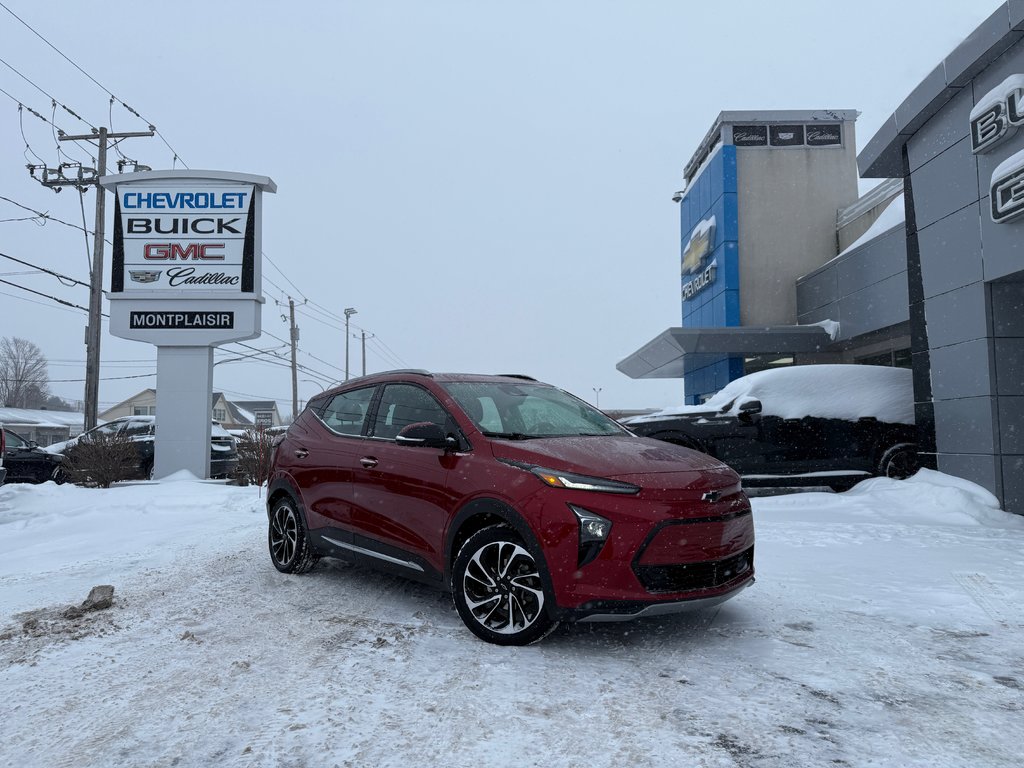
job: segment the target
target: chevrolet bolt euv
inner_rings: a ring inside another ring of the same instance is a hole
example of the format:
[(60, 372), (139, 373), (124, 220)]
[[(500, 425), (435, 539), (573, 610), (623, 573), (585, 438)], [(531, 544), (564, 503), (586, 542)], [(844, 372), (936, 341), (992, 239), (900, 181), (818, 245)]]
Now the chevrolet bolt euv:
[(481, 640), (504, 645), (524, 645), (544, 638), (560, 621), (615, 620), (666, 613), (723, 602), (753, 582), (754, 531), (750, 505), (736, 473), (719, 461), (689, 449), (634, 435), (583, 401), (559, 389), (524, 376), (433, 374), (423, 371), (396, 371), (355, 379), (313, 398), (275, 446), (268, 494), (269, 546), (273, 566), (285, 573), (307, 572), (323, 556), (369, 564), (450, 590), (461, 619)]

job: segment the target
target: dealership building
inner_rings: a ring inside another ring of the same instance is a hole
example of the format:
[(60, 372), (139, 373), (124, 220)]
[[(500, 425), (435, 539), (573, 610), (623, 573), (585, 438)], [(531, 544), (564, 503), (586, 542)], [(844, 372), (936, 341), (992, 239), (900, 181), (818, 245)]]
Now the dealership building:
[[(922, 463), (975, 482), (993, 492), (1008, 511), (1024, 514), (1024, 131), (1016, 131), (1024, 122), (1024, 3), (1011, 1), (1000, 7), (920, 83), (856, 156), (854, 110), (720, 113), (684, 170), (686, 188), (676, 195), (681, 220), (681, 327), (668, 328), (619, 363), (618, 369), (633, 378), (683, 378), (686, 402), (698, 404), (737, 376), (777, 365), (823, 362), (873, 363), (912, 367)], [(882, 181), (866, 195), (857, 196), (858, 176)]]

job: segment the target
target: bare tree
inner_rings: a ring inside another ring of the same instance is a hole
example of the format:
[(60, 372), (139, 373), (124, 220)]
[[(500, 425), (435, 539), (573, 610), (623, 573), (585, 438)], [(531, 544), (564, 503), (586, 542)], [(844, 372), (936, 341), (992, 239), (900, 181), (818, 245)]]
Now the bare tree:
[(39, 347), (30, 341), (16, 337), (3, 337), (0, 341), (0, 402), (4, 407), (25, 408), (34, 408), (45, 402), (49, 395), (47, 361)]

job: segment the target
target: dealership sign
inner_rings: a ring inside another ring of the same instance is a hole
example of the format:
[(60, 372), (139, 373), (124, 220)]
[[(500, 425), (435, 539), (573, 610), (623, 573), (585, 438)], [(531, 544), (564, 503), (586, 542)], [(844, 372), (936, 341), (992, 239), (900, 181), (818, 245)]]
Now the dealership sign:
[(717, 267), (717, 260), (712, 260), (710, 264), (705, 266), (705, 261), (713, 250), (716, 224), (716, 217), (712, 217), (702, 220), (695, 226), (683, 251), (681, 268), (683, 275), (699, 273), (696, 277), (684, 283), (682, 287), (683, 300), (690, 299), (713, 283), (715, 278)]
[(1019, 126), (1024, 122), (1024, 74), (1015, 74), (1007, 78), (998, 86), (980, 98), (970, 113), (971, 151), (976, 154), (987, 152), (1014, 134)]
[(218, 171), (172, 170), (103, 176), (98, 183), (115, 196), (115, 205), (109, 330), (115, 336), (157, 346), (156, 426), (153, 473), (159, 479), (183, 470), (201, 478), (210, 477), (214, 348), (220, 344), (254, 338), (261, 333), (261, 231), (262, 193), (276, 191), (276, 184), (267, 177)]
[[(999, 85), (981, 97), (970, 113), (970, 130), (971, 146), (973, 154), (984, 154), (995, 148), (1014, 135), (1019, 127), (1024, 123), (1024, 74), (1016, 74), (1008, 77)], [(991, 220), (996, 223), (1006, 222), (1024, 213), (1024, 150), (1011, 156), (999, 164), (992, 173), (989, 190)]]
[(175, 179), (163, 183), (119, 185), (116, 196), (112, 292), (153, 291), (233, 291), (248, 295), (255, 291), (255, 227), (257, 190), (254, 185), (208, 187), (200, 179), (186, 185)]
[(265, 177), (215, 171), (151, 171), (103, 177), (101, 184), (115, 194), (112, 270), (109, 297), (111, 309), (110, 333), (124, 338), (171, 346), (206, 346), (256, 337), (260, 333), (261, 275), (261, 231), (262, 193), (277, 191), (273, 181)]

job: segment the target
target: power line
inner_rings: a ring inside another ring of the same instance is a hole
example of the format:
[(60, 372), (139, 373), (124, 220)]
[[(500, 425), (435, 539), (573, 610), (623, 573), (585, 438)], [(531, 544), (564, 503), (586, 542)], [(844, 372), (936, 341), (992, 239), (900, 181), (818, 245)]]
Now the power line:
[(16, 74), (31, 85), (48, 98), (50, 98), (54, 106), (59, 106), (65, 110), (68, 114), (92, 128), (96, 127), (89, 122), (45, 90), (4, 59), (0, 57), (0, 63), (7, 67)]
[(401, 364), (407, 367), (411, 367), (403, 359), (378, 336), (373, 336), (374, 340), (381, 346)]
[(298, 293), (304, 300), (308, 301), (308, 300), (301, 290), (273, 261), (265, 252), (261, 251), (261, 255), (265, 258)]
[(47, 303), (22, 296), (8, 293), (9, 292), (0, 291), (0, 295), (8, 296), (13, 299), (19, 300), (35, 304), (49, 308), (72, 313), (78, 316), (77, 312), (63, 307), (57, 306)]
[[(87, 308), (64, 300), (51, 295), (47, 294), (1, 279), (0, 282), (30, 293), (41, 296), (66, 306), (82, 310), (88, 312)], [(106, 313), (101, 313), (103, 317), (110, 317)]]
[[(0, 194), (0, 199), (27, 211), (32, 212), (38, 218), (48, 221), (53, 221), (76, 230), (81, 231), (88, 235), (95, 235), (95, 232), (83, 226), (70, 223), (50, 215), (48, 212), (41, 212), (20, 203)], [(110, 240), (104, 238), (105, 242), (112, 245)]]
[[(110, 377), (101, 377), (101, 381), (121, 380), (143, 378), (156, 376), (156, 372), (152, 373)], [(86, 379), (64, 379), (60, 380), (52, 379), (48, 379), (48, 383), (81, 383), (86, 381)]]
[(181, 161), (185, 168), (189, 167), (180, 157), (176, 151), (150, 121), (146, 120), (139, 112), (119, 98), (111, 91), (104, 86), (74, 61), (65, 54), (40, 33), (16, 14), (4, 3), (0, 1), (0, 6), (24, 26), (102, 90), (119, 103), (127, 110), (143, 121), (147, 123), (154, 132), (174, 155), (174, 161)]
[(88, 284), (71, 277), (62, 274), (46, 268), (14, 257), (0, 251), (0, 257), (16, 262), (24, 266), (28, 266), (58, 278), (60, 280), (66, 280), (77, 286), (90, 287)]
[[(273, 360), (255, 360), (251, 362), (260, 362), (281, 367), (291, 368), (290, 358), (280, 354), (273, 350), (259, 350), (256, 348), (239, 342), (234, 343), (248, 349), (262, 352), (273, 357)], [(297, 368), (304, 373), (320, 378), (333, 383), (335, 377), (304, 365), (297, 362)], [(263, 332), (280, 341), (281, 339), (265, 331)], [(306, 354), (317, 359), (316, 357), (304, 352)], [(229, 353), (232, 350), (224, 350)]]

